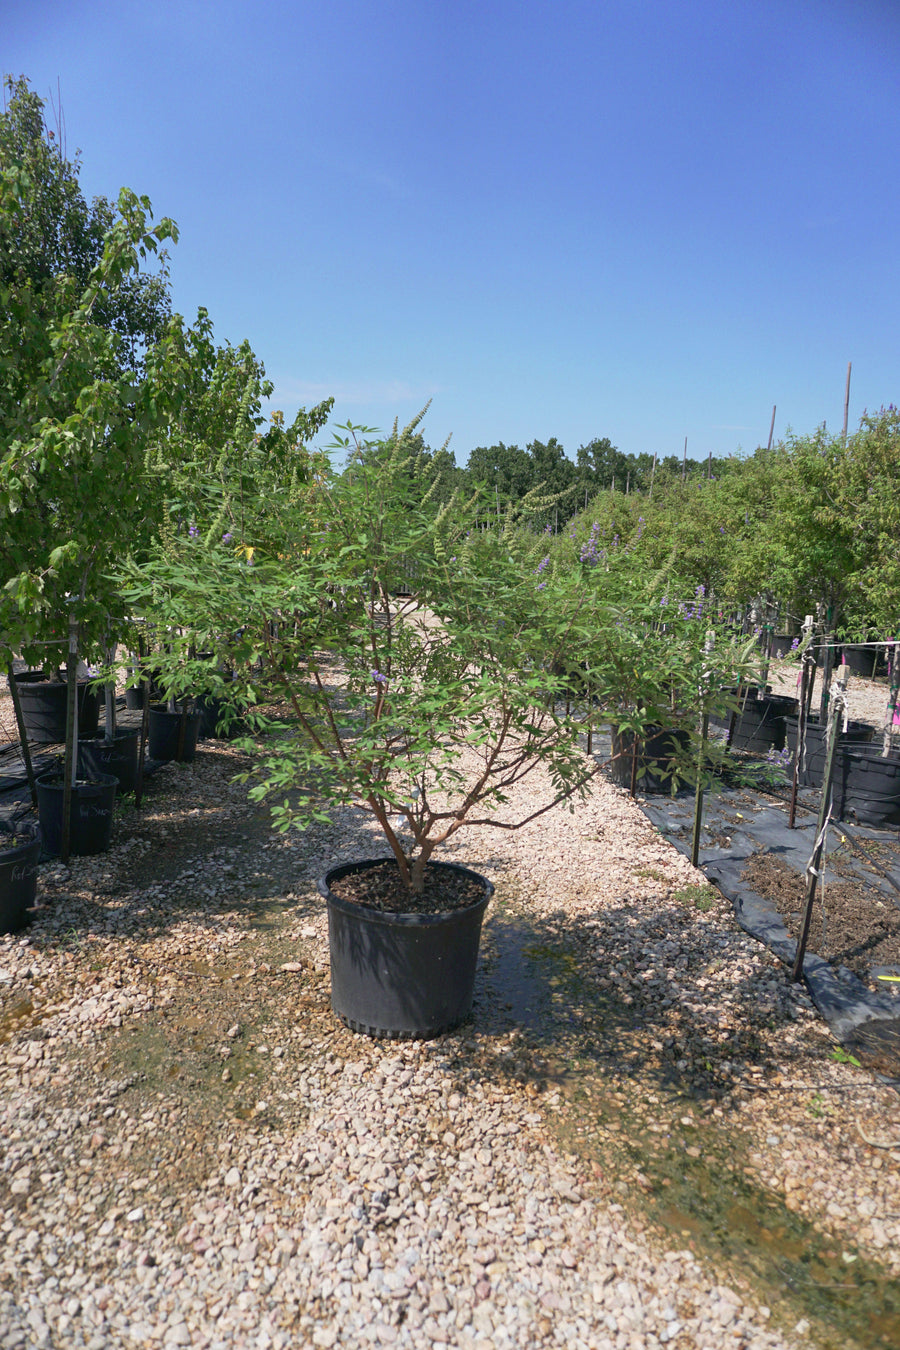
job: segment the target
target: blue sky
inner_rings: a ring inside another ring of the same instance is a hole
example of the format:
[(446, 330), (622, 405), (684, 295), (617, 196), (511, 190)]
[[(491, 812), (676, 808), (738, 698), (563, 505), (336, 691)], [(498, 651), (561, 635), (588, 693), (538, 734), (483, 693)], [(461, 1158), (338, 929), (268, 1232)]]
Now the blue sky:
[(84, 191), (114, 196), (123, 184), (151, 197), (155, 214), (173, 216), (182, 234), (171, 260), (175, 307), (189, 318), (205, 305), (220, 341), (248, 339), (277, 387), (272, 404), (287, 413), (333, 394), (334, 419), (388, 428), (432, 400), (425, 437), (436, 448), (449, 436), (459, 464), (476, 445), (557, 437), (570, 455), (593, 436), (607, 436), (624, 452), (688, 455), (727, 454), (765, 443), (776, 404), (775, 436), (841, 427), (847, 364), (852, 360), (850, 419), (900, 398), (900, 248), (900, 3), (886, 0), (328, 0), (319, 3), (222, 0), (6, 0), (0, 13), (0, 64), (47, 98), (60, 89), (69, 150), (82, 149)]

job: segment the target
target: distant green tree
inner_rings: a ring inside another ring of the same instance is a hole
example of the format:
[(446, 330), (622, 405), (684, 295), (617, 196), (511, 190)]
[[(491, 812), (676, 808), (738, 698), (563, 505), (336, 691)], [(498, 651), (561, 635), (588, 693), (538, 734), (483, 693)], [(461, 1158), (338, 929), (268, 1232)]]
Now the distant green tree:
[(529, 453), (516, 445), (507, 446), (501, 442), (489, 447), (477, 447), (471, 452), (467, 467), (470, 480), (474, 484), (483, 484), (502, 502), (521, 500), (535, 484), (534, 462)]
[(588, 490), (591, 496), (596, 492), (606, 489), (614, 489), (624, 492), (626, 483), (627, 457), (614, 447), (608, 437), (593, 439), (586, 444), (579, 447), (576, 453), (576, 465), (578, 472), (579, 486)]

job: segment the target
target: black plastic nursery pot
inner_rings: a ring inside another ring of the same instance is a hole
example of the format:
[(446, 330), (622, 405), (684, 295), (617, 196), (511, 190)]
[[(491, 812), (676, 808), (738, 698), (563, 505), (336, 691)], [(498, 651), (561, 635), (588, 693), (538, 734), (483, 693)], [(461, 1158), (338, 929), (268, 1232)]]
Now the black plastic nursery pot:
[(789, 655), (793, 647), (795, 639), (792, 634), (773, 634), (771, 654), (774, 659), (782, 659)]
[(848, 644), (842, 650), (842, 656), (851, 673), (866, 678), (871, 678), (882, 671), (884, 666), (881, 649), (875, 646)]
[(80, 738), (78, 745), (78, 777), (92, 780), (99, 774), (111, 774), (117, 779), (119, 794), (134, 791), (136, 786), (140, 737), (140, 728), (117, 728), (113, 742), (108, 740), (104, 732), (98, 732), (89, 738)]
[(201, 712), (201, 720), (198, 739), (206, 739), (215, 738), (228, 739), (241, 733), (241, 723), (232, 721), (226, 732), (222, 722), (223, 715), (228, 705), (225, 700), (217, 697), (204, 695), (197, 698), (195, 702), (195, 710)]
[[(132, 711), (144, 710), (145, 682), (141, 684), (127, 687), (125, 691), (125, 708)], [(151, 681), (149, 692), (151, 705), (164, 697), (162, 689), (157, 685), (155, 681)]]
[[(30, 742), (36, 744), (60, 744), (65, 743), (68, 684), (50, 681), (42, 672), (26, 672), (15, 676), (27, 736)], [(77, 701), (79, 733), (89, 735), (97, 730), (99, 720), (100, 696), (98, 691), (90, 688), (87, 682), (78, 682)]]
[[(798, 774), (798, 786), (820, 787), (823, 779), (826, 754), (826, 735), (817, 715), (813, 714), (807, 719), (805, 755)], [(838, 746), (861, 746), (872, 742), (875, 730), (871, 725), (856, 721), (850, 721), (846, 732), (840, 732)], [(799, 715), (785, 716), (786, 744), (792, 755), (796, 754), (798, 739)]]
[(843, 746), (837, 748), (832, 788), (835, 811), (839, 819), (879, 828), (900, 825), (900, 752), (892, 752), (887, 756), (882, 755), (880, 746)]
[(735, 720), (730, 742), (730, 748), (766, 755), (772, 749), (779, 751), (784, 748), (786, 735), (785, 719), (787, 715), (799, 715), (799, 703), (797, 699), (780, 695), (768, 694), (763, 698), (748, 696)]
[(341, 865), (330, 870), (317, 884), (328, 906), (332, 1002), (334, 1012), (349, 1029), (373, 1037), (399, 1039), (431, 1039), (459, 1025), (471, 1010), (482, 922), (494, 886), (479, 874), (453, 863), (430, 863), (429, 868), (455, 871), (480, 882), (484, 889), (483, 897), (464, 909), (442, 914), (397, 913), (380, 911), (337, 897), (329, 887), (342, 877), (382, 864), (382, 858)]
[(164, 707), (150, 707), (149, 722), (148, 753), (151, 759), (162, 762), (174, 761), (181, 762), (191, 762), (194, 758), (203, 713), (196, 710), (190, 713), (170, 712)]
[[(108, 850), (111, 838), (117, 781), (113, 774), (97, 774), (90, 780), (78, 780), (73, 784), (70, 811), (70, 854), (78, 856), (94, 855)], [(37, 779), (38, 808), (44, 847), (49, 854), (60, 854), (63, 819), (64, 781), (62, 774), (49, 774)]]
[(38, 825), (33, 822), (17, 824), (14, 829), (3, 821), (0, 825), (0, 933), (16, 933), (29, 923), (28, 911), (35, 903), (37, 867), (41, 849), (41, 833)]
[[(645, 793), (671, 793), (673, 789), (673, 762), (684, 755), (690, 743), (690, 733), (680, 728), (669, 729), (649, 727), (646, 736), (637, 739), (637, 763), (636, 788)], [(612, 729), (612, 759), (609, 767), (614, 782), (629, 788), (632, 781), (632, 772), (636, 738), (634, 732)]]

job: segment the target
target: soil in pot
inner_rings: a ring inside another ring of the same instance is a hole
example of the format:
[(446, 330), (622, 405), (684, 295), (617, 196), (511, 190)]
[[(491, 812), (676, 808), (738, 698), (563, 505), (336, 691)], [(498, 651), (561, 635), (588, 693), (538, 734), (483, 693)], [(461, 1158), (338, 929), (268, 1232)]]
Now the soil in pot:
[(318, 884), (328, 903), (333, 1012), (351, 1029), (370, 1036), (403, 1039), (430, 1039), (460, 1024), (471, 1010), (482, 922), (494, 886), (479, 874), (451, 863), (430, 863), (426, 871), (426, 890), (416, 897), (404, 887), (394, 858), (345, 864), (331, 870)]
[(150, 707), (149, 718), (149, 738), (148, 751), (151, 759), (162, 762), (174, 761), (181, 762), (190, 762), (194, 759), (202, 716), (202, 712), (196, 710), (185, 715), (181, 712), (170, 712), (162, 706)]
[[(112, 774), (95, 774), (92, 780), (77, 780), (73, 786), (70, 811), (70, 851), (72, 855), (83, 856), (104, 852), (110, 845), (117, 781)], [(52, 774), (37, 779), (38, 806), (44, 847), (48, 853), (56, 855), (60, 852), (62, 832), (64, 792), (64, 780), (62, 775)]]
[(28, 910), (34, 905), (36, 892), (36, 876), (41, 847), (41, 836), (37, 825), (32, 823), (13, 826), (0, 821), (0, 933), (15, 933), (25, 927), (29, 920)]

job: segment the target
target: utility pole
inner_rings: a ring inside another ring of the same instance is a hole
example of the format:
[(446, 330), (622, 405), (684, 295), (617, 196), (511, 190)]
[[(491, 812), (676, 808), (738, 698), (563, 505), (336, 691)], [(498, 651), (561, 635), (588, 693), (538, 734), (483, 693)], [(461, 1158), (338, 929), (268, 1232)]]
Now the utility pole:
[(773, 406), (767, 449), (771, 450), (773, 438), (776, 409), (776, 405)]
[(848, 431), (849, 399), (850, 397), (850, 389), (851, 371), (852, 363), (848, 362), (845, 394), (843, 427), (843, 440), (846, 442)]

